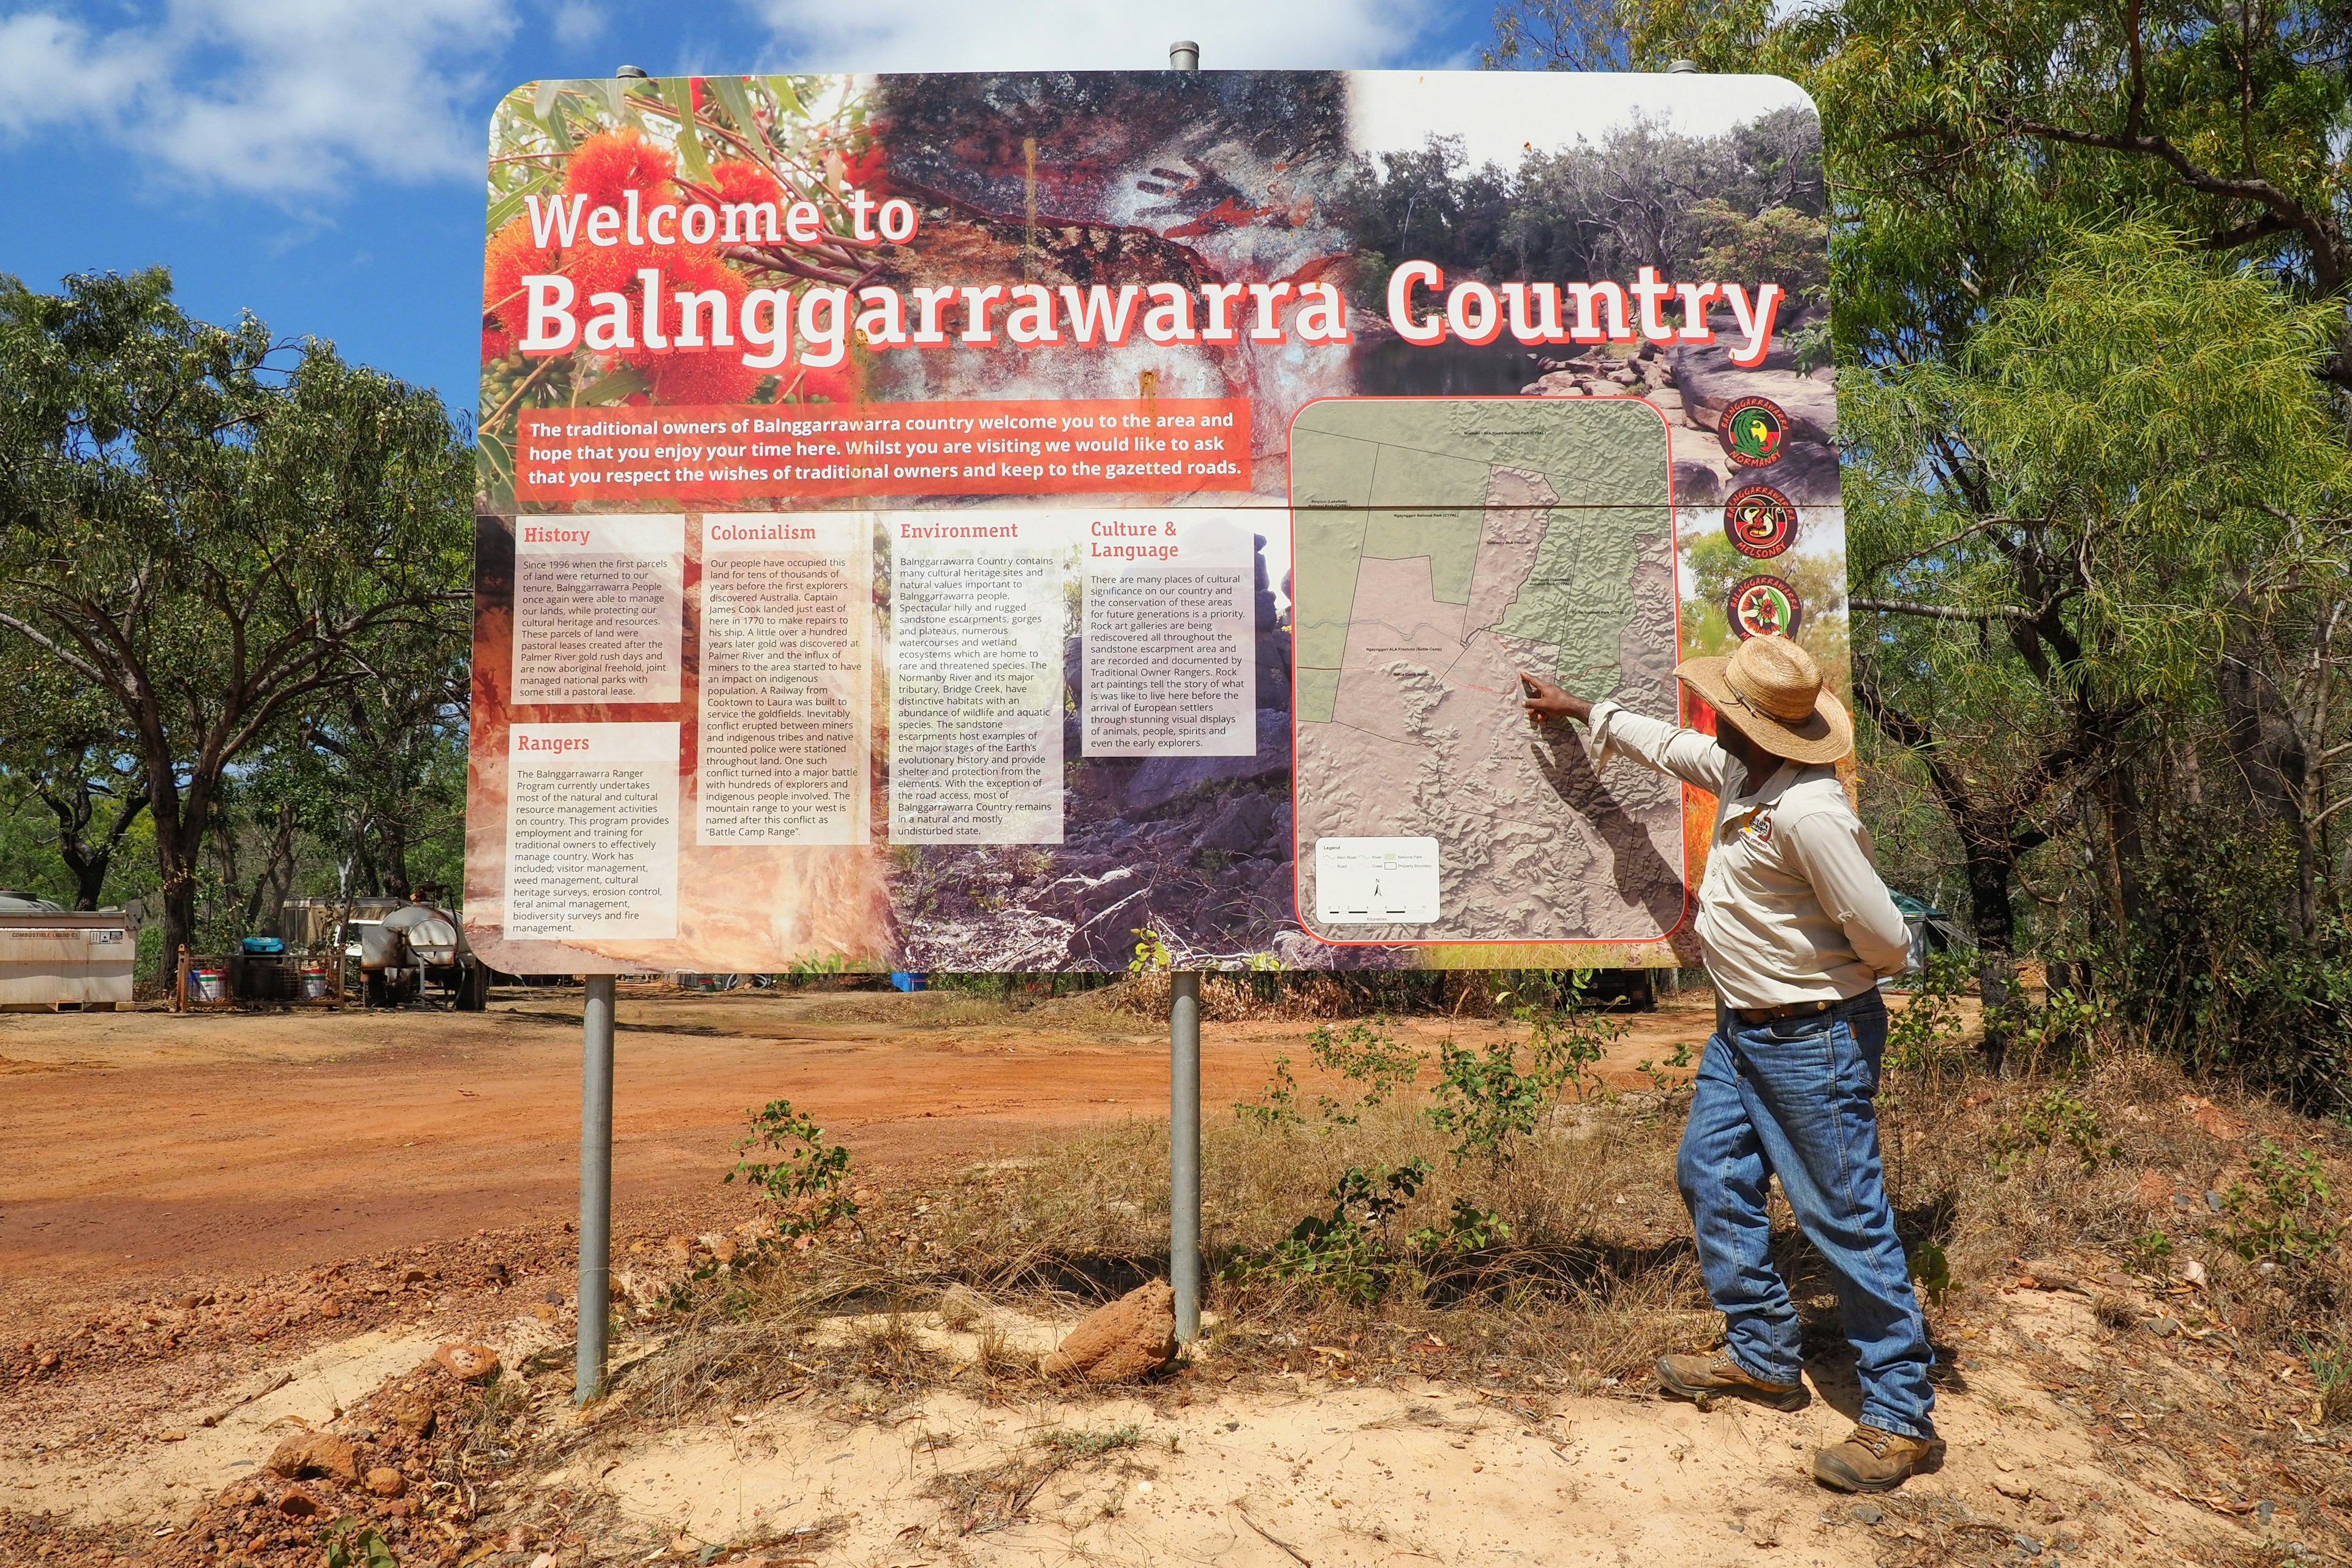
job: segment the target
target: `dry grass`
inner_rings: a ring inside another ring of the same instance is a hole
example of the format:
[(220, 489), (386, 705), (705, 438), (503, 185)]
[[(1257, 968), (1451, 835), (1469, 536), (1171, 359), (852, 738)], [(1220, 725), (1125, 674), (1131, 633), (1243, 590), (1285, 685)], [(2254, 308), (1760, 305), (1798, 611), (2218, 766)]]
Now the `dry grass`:
[[(1144, 1439), (1137, 1427), (1129, 1426), (1105, 1432), (1058, 1429), (1039, 1435), (1026, 1447), (992, 1464), (937, 1476), (926, 1486), (925, 1494), (943, 1501), (948, 1522), (961, 1537), (983, 1534), (1019, 1523), (1045, 1485), (1074, 1468), (1099, 1468), (1108, 1456), (1140, 1447)], [(1123, 1463), (1122, 1471), (1135, 1468)]]
[[(1934, 1073), (1890, 1073), (1881, 1101), (1888, 1179), (1907, 1247), (1933, 1239), (1948, 1256), (1952, 1284), (1928, 1314), (1948, 1364), (1967, 1340), (2000, 1343), (2007, 1291), (2035, 1259), (2086, 1283), (2110, 1364), (2095, 1378), (2031, 1348), (2005, 1350), (2084, 1418), (2158, 1447), (2215, 1498), (2271, 1496), (2297, 1513), (2304, 1538), (2351, 1544), (2328, 1510), (2352, 1494), (2352, 1458), (2330, 1426), (2352, 1419), (2352, 1264), (2339, 1247), (2286, 1258), (2243, 1258), (2227, 1233), (2245, 1216), (2206, 1197), (2256, 1186), (2248, 1168), (2265, 1142), (2318, 1152), (2336, 1192), (2352, 1193), (2341, 1131), (2200, 1082), (2144, 1054), (2116, 1051), (2067, 1080), (1987, 1080), (1946, 1059)], [(1721, 1330), (1700, 1288), (1673, 1168), (1681, 1100), (1651, 1095), (1559, 1105), (1508, 1162), (1452, 1162), (1417, 1093), (1338, 1125), (1270, 1126), (1212, 1107), (1203, 1131), (1204, 1226), (1217, 1326), (1193, 1376), (1230, 1382), (1287, 1373), (1370, 1383), (1409, 1373), (1475, 1383), (1507, 1410), (1528, 1390), (1645, 1391), (1655, 1354), (1712, 1344)], [(951, 1375), (965, 1391), (1004, 1399), (1040, 1392), (1034, 1365), (993, 1323), (996, 1307), (1066, 1315), (1163, 1272), (1168, 1222), (1166, 1126), (1136, 1121), (1099, 1127), (873, 1202), (812, 1247), (712, 1282), (678, 1334), (643, 1367), (647, 1418), (815, 1390), (843, 1419), (877, 1418)], [(1385, 1228), (1391, 1258), (1362, 1297), (1234, 1265), (1268, 1256), (1349, 1167), (1395, 1166), (1425, 1160), (1430, 1180)], [(944, 1482), (960, 1529), (981, 1531), (1014, 1518), (1067, 1455), (1027, 1451)], [(1828, 1271), (1775, 1203), (1776, 1247), (1815, 1352), (1843, 1355)], [(1404, 1238), (1444, 1219), (1458, 1197), (1497, 1213), (1509, 1239), (1458, 1257), (1414, 1250)], [(917, 1311), (979, 1338), (974, 1359), (950, 1366), (906, 1330)], [(861, 1333), (818, 1349), (817, 1322), (849, 1312), (873, 1319)], [(1963, 1562), (1965, 1531), (1921, 1520)], [(2036, 1120), (2063, 1128), (2046, 1149), (2023, 1133)], [(2341, 1222), (2324, 1206), (2301, 1217), (2319, 1228)]]

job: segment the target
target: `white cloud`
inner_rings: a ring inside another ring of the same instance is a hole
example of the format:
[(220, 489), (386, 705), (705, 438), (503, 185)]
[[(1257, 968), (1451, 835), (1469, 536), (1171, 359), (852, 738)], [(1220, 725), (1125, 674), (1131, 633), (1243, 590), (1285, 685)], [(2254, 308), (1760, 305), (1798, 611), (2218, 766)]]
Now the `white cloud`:
[(594, 41), (604, 30), (605, 17), (594, 5), (577, 0), (567, 0), (556, 7), (552, 16), (552, 31), (558, 43), (568, 47), (576, 47)]
[[(352, 173), (404, 180), (430, 179), (478, 170), (480, 155), (467, 104), (482, 84), (464, 62), (491, 54), (515, 28), (514, 0), (166, 0), (110, 32), (95, 32), (48, 11), (28, 10), (0, 19), (0, 61), (18, 86), (15, 104), (0, 110), (0, 132), (31, 132), (45, 122), (89, 124), (193, 184), (288, 197), (339, 190)], [(36, 112), (22, 107), (34, 83), (41, 101)]]
[(13, 86), (0, 100), (0, 132), (16, 132), (48, 123), (111, 119), (121, 111), (131, 91), (153, 73), (159, 62), (152, 50), (136, 38), (121, 35), (95, 41), (84, 26), (49, 13), (34, 11), (0, 18), (0, 66)]
[(1168, 44), (1184, 38), (1199, 42), (1203, 69), (1360, 68), (1396, 63), (1432, 21), (1438, 0), (1201, 0), (1181, 7), (1126, 0), (870, 0), (846, 6), (834, 0), (744, 0), (745, 5), (768, 25), (797, 69), (895, 70), (1145, 69), (1166, 67)]

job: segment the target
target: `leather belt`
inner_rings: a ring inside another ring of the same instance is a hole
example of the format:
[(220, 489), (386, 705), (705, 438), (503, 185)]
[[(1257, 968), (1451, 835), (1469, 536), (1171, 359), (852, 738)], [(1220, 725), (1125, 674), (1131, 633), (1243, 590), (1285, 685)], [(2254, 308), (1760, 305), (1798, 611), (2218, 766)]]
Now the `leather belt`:
[(1753, 1027), (1795, 1016), (1822, 1015), (1844, 1005), (1851, 998), (1833, 1001), (1817, 1000), (1759, 1008), (1735, 1008), (1730, 1010), (1744, 1023)]

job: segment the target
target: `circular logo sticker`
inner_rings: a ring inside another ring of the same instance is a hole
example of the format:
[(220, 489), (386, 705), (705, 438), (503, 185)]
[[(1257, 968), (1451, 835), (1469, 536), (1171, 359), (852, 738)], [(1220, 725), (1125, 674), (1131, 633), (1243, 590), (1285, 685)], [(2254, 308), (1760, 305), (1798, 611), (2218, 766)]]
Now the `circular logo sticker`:
[(1741, 552), (1752, 558), (1766, 559), (1781, 553), (1792, 544), (1798, 524), (1797, 508), (1782, 493), (1769, 486), (1759, 484), (1743, 488), (1732, 496), (1725, 508), (1725, 528), (1727, 539)]
[(1727, 615), (1733, 629), (1742, 640), (1759, 635), (1795, 636), (1803, 611), (1799, 596), (1790, 583), (1767, 574), (1748, 576), (1733, 585), (1727, 601)]
[(1786, 414), (1778, 405), (1764, 397), (1744, 397), (1732, 402), (1725, 410), (1718, 426), (1720, 439), (1732, 463), (1747, 467), (1764, 467), (1777, 462), (1782, 456), (1788, 424)]

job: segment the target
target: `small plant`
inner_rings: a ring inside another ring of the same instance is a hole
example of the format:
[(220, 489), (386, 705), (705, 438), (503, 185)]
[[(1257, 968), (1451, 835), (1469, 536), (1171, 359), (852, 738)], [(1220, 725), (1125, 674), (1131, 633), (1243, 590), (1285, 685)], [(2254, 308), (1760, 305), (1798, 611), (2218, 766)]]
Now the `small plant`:
[(2222, 1200), (2228, 1220), (2218, 1231), (2219, 1238), (2249, 1261), (2299, 1264), (2333, 1251), (2345, 1228), (2332, 1215), (2332, 1188), (2319, 1156), (2311, 1151), (2284, 1151), (2267, 1139), (2251, 1164), (2254, 1188), (2235, 1182)]
[(2173, 1253), (2173, 1245), (2168, 1234), (2158, 1228), (2152, 1228), (2132, 1241), (2131, 1245), (2145, 1267), (2153, 1268)]
[(2109, 1009), (2096, 999), (2062, 989), (2050, 992), (2043, 1005), (2006, 1009), (1994, 1016), (2009, 1034), (2011, 1056), (2029, 1072), (2047, 1070), (2064, 1071), (2089, 1054), (2099, 1029), (2111, 1016)]
[(1336, 1036), (1328, 1025), (1318, 1025), (1307, 1037), (1311, 1055), (1317, 1066), (1365, 1088), (1352, 1108), (1328, 1096), (1318, 1095), (1318, 1107), (1327, 1125), (1353, 1125), (1364, 1112), (1383, 1103), (1401, 1088), (1414, 1081), (1427, 1059), (1426, 1053), (1402, 1047), (1387, 1030), (1385, 1016), (1368, 1022), (1359, 1020)]
[(1459, 1255), (1495, 1247), (1511, 1238), (1511, 1227), (1497, 1213), (1479, 1205), (1467, 1197), (1456, 1197), (1445, 1226), (1418, 1227), (1408, 1239), (1417, 1251)]
[(1128, 967), (1130, 976), (1139, 977), (1148, 974), (1168, 973), (1173, 966), (1173, 956), (1171, 950), (1158, 933), (1147, 928), (1137, 928), (1131, 932), (1137, 938)]
[(1987, 1138), (1987, 1145), (1995, 1174), (2006, 1179), (2039, 1152), (2053, 1152), (2062, 1142), (2070, 1149), (2086, 1172), (2116, 1156), (2120, 1146), (2105, 1136), (2095, 1109), (2065, 1085), (2058, 1085), (2044, 1091), (2030, 1102), (2018, 1124), (2004, 1123)]
[(1093, 1458), (1107, 1453), (1141, 1446), (1143, 1439), (1139, 1427), (1127, 1425), (1107, 1432), (1089, 1432), (1057, 1429), (1041, 1435), (1037, 1441), (1043, 1446), (1076, 1458)]
[[(1366, 1087), (1352, 1103), (1319, 1092), (1316, 1098), (1317, 1114), (1323, 1131), (1357, 1124), (1363, 1113), (1387, 1101), (1400, 1088), (1413, 1081), (1426, 1059), (1426, 1053), (1402, 1048), (1384, 1027), (1385, 1018), (1357, 1022), (1336, 1035), (1328, 1026), (1318, 1026), (1308, 1037), (1309, 1050), (1317, 1068)], [(1266, 1127), (1304, 1124), (1299, 1090), (1287, 1056), (1276, 1058), (1272, 1079), (1255, 1100), (1235, 1102), (1236, 1117)]]
[(360, 1527), (355, 1521), (341, 1518), (330, 1527), (324, 1539), (325, 1549), (324, 1559), (325, 1568), (398, 1568), (397, 1561), (389, 1545), (373, 1527)]
[(1319, 1284), (1347, 1299), (1365, 1302), (1377, 1298), (1383, 1285), (1391, 1255), (1385, 1230), (1395, 1215), (1412, 1200), (1430, 1173), (1426, 1161), (1417, 1158), (1402, 1166), (1349, 1167), (1326, 1194), (1334, 1205), (1328, 1215), (1307, 1215), (1265, 1257), (1236, 1258), (1227, 1270), (1227, 1278), (1240, 1283), (1260, 1277)]
[(1507, 1163), (1518, 1139), (1532, 1132), (1557, 1097), (1559, 1079), (1540, 1065), (1522, 1065), (1515, 1041), (1496, 1041), (1481, 1050), (1461, 1047), (1449, 1040), (1441, 1044), (1438, 1077), (1433, 1091), (1436, 1103), (1424, 1111), (1432, 1125), (1453, 1138), (1448, 1153), (1457, 1166), (1475, 1157)]
[(2298, 1333), (2295, 1342), (2313, 1375), (2317, 1393), (2316, 1412), (2322, 1421), (2332, 1426), (2352, 1415), (2352, 1346), (2340, 1339), (2315, 1345), (2306, 1337)]
[(1504, 993), (1513, 1017), (1529, 1027), (1528, 1047), (1537, 1074), (1549, 1079), (1556, 1090), (1570, 1090), (1580, 1101), (1605, 1088), (1593, 1068), (1604, 1056), (1608, 1046), (1623, 1034), (1622, 1026), (1592, 1011), (1585, 997), (1593, 978), (1590, 972), (1577, 971), (1539, 988), (1523, 984), (1517, 994)]
[(1533, 1132), (1563, 1090), (1572, 1090), (1580, 1100), (1603, 1085), (1592, 1068), (1622, 1029), (1591, 1011), (1583, 1000), (1591, 977), (1580, 970), (1563, 979), (1546, 974), (1523, 981), (1518, 990), (1499, 994), (1514, 1019), (1528, 1026), (1524, 1062), (1517, 1043), (1504, 1038), (1478, 1050), (1442, 1042), (1434, 1105), (1425, 1111), (1433, 1125), (1454, 1138), (1448, 1153), (1457, 1165), (1474, 1157), (1507, 1164), (1517, 1140)]
[(1931, 1304), (1939, 1305), (1955, 1287), (1948, 1256), (1939, 1244), (1931, 1239), (1923, 1239), (1908, 1258), (1908, 1277), (1926, 1290)]
[(1971, 981), (1968, 962), (1959, 954), (1942, 951), (1930, 954), (1922, 972), (1912, 981), (1906, 1005), (1890, 1017), (1884, 1061), (1888, 1068), (1938, 1077), (1965, 1063), (1966, 1054), (1960, 1048), (1963, 1023), (1959, 999)]
[(1301, 1124), (1305, 1119), (1298, 1110), (1298, 1089), (1287, 1055), (1276, 1058), (1272, 1079), (1256, 1100), (1236, 1101), (1233, 1109), (1237, 1118), (1268, 1128)]
[(1693, 1086), (1685, 1080), (1670, 1076), (1668, 1069), (1688, 1069), (1694, 1048), (1689, 1041), (1677, 1043), (1674, 1052), (1661, 1068), (1651, 1058), (1643, 1058), (1637, 1062), (1635, 1070), (1650, 1081), (1654, 1090), (1669, 1100), (1677, 1093), (1690, 1089)]
[(779, 1206), (778, 1230), (788, 1238), (810, 1235), (857, 1211), (846, 1190), (851, 1158), (845, 1147), (824, 1143), (824, 1129), (781, 1098), (748, 1114), (751, 1131), (733, 1146), (739, 1154), (754, 1150), (775, 1158), (740, 1161), (723, 1179), (731, 1184), (739, 1176), (766, 1190)]

